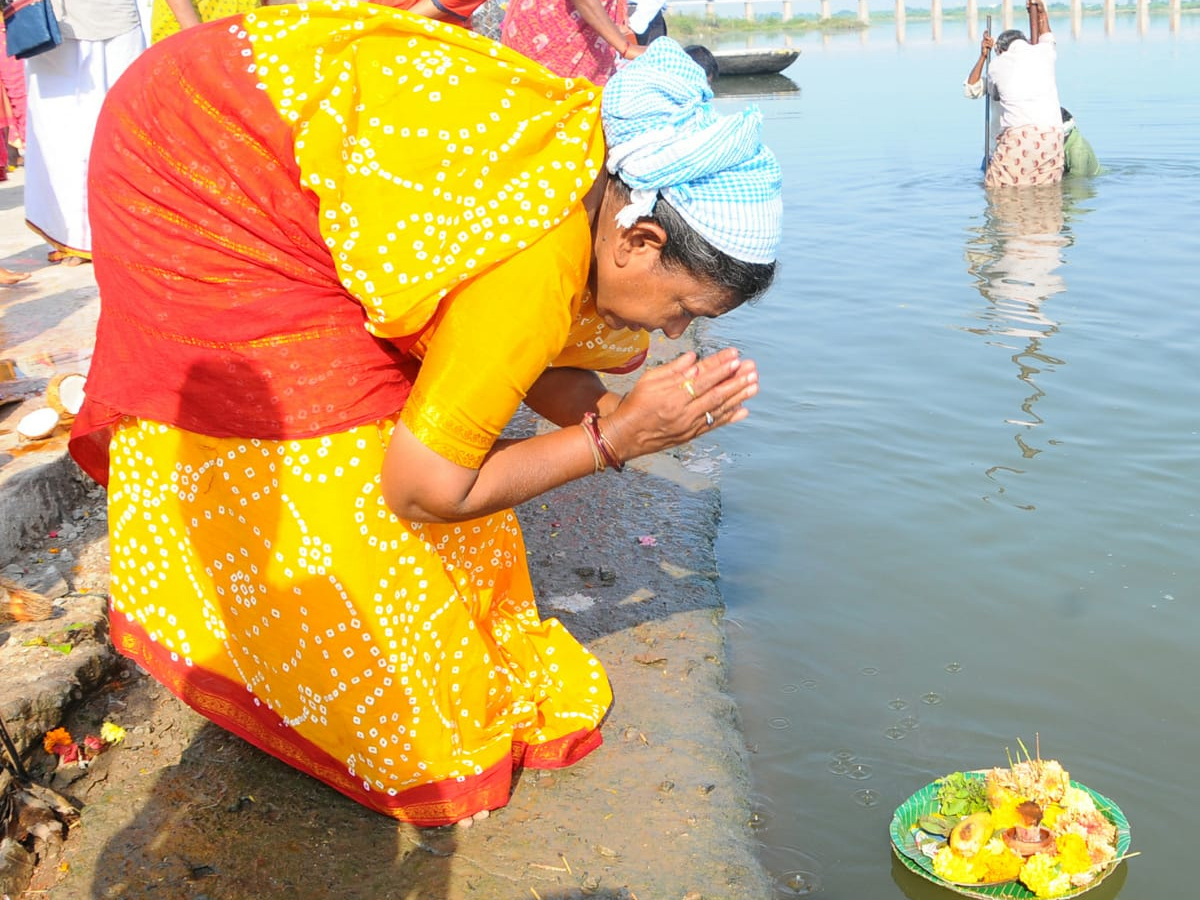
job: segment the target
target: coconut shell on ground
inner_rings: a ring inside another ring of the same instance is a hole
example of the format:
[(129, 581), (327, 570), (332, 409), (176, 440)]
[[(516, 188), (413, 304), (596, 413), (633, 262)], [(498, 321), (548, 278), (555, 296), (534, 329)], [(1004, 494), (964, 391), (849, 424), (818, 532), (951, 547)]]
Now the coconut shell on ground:
[(46, 396), (47, 402), (63, 419), (72, 418), (77, 415), (82, 406), (85, 394), (84, 390), (86, 379), (84, 375), (72, 372), (55, 375), (48, 383), (46, 390)]
[(42, 407), (31, 412), (22, 417), (17, 426), (17, 432), (20, 438), (27, 440), (40, 440), (50, 437), (61, 422), (61, 416), (57, 411), (49, 407)]

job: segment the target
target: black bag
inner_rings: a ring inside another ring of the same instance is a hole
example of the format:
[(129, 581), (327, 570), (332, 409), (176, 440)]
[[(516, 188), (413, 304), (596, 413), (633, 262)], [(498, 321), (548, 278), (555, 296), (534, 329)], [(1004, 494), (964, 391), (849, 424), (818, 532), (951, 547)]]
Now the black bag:
[(59, 27), (49, 0), (4, 0), (3, 5), (3, 17), (6, 34), (6, 55), (19, 59), (25, 59), (53, 49), (61, 43), (62, 39)]

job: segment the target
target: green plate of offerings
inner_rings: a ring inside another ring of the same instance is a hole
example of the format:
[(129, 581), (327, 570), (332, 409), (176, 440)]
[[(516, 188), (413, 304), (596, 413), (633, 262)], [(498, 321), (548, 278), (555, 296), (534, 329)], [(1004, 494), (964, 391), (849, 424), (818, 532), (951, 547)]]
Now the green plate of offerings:
[[(913, 794), (896, 809), (890, 825), (891, 844), (895, 855), (907, 869), (917, 875), (962, 895), (980, 898), (1008, 898), (1012, 900), (1034, 900), (1037, 895), (1018, 880), (989, 884), (967, 884), (947, 881), (935, 874), (931, 854), (945, 841), (944, 837), (924, 831), (919, 824), (920, 818), (940, 813), (939, 788), (943, 779), (937, 779)], [(1116, 803), (1082, 784), (1071, 780), (1069, 785), (1084, 792), (1090, 796), (1096, 808), (1116, 829), (1115, 855), (1112, 861), (1094, 870), (1092, 879), (1086, 884), (1058, 893), (1054, 897), (1074, 897), (1092, 889), (1104, 881), (1130, 853), (1131, 840), (1129, 823)], [(986, 772), (966, 772), (967, 778), (985, 780)]]

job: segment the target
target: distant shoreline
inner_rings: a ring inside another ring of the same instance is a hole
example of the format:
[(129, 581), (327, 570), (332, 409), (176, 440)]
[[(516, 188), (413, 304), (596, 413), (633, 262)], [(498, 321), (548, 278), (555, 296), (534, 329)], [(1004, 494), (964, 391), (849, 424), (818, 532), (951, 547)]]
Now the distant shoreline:
[[(895, 11), (871, 12), (869, 24), (860, 21), (854, 11), (842, 10), (824, 19), (813, 13), (794, 14), (786, 23), (778, 12), (761, 15), (751, 22), (740, 16), (718, 15), (711, 20), (701, 13), (666, 13), (665, 18), (669, 34), (678, 37), (692, 37), (746, 33), (777, 33), (840, 32), (865, 30), (878, 23), (895, 21)], [(931, 9), (905, 9), (905, 21), (930, 21), (932, 17)], [(961, 21), (967, 18), (966, 6), (942, 10), (942, 21)], [(1136, 14), (1138, 10), (1135, 0), (1124, 0), (1115, 4), (1114, 13), (1123, 16)], [(1071, 16), (1071, 5), (1064, 3), (1054, 3), (1047, 8), (1052, 17), (1062, 18)], [(1104, 4), (1094, 2), (1081, 6), (1081, 14), (1090, 17), (1101, 16), (1105, 14)], [(1155, 0), (1148, 5), (1150, 15), (1168, 14), (1171, 10), (1170, 3)], [(1200, 0), (1182, 0), (1181, 14), (1200, 14)], [(979, 6), (978, 15), (993, 14), (1002, 7), (997, 4), (993, 6)], [(1017, 0), (1014, 0), (1014, 17), (1016, 13)]]

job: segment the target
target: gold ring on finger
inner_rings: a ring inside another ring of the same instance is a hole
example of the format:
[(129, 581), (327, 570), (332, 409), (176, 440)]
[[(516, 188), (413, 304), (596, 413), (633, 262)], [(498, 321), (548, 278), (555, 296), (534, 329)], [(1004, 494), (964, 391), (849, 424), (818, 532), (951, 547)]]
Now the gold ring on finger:
[(683, 389), (689, 394), (691, 398), (695, 399), (697, 395), (695, 389), (693, 382), (690, 380), (683, 380), (682, 385)]

